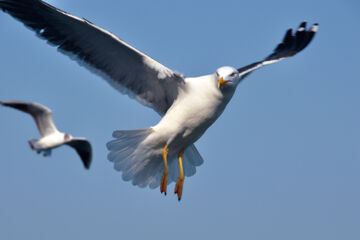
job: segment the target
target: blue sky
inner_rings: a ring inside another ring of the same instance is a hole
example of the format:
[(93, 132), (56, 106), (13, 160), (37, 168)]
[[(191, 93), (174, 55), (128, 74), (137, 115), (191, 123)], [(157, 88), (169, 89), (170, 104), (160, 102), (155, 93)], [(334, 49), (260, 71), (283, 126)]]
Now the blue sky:
[(296, 28), (301, 21), (320, 24), (319, 32), (309, 47), (295, 57), (259, 70), (242, 83), (224, 113), (196, 144), (205, 161), (195, 176), (185, 179), (183, 200), (179, 203), (172, 193), (174, 185), (170, 185), (168, 197), (161, 196), (159, 190), (140, 189), (122, 181), (120, 173), (113, 170), (112, 164), (106, 159), (107, 151), (104, 143), (110, 140), (113, 130), (142, 128), (155, 125), (160, 118), (154, 111), (117, 92), (103, 80), (62, 55), (8, 15), (0, 11), (0, 100), (14, 99), (39, 102), (51, 108), (58, 128), (75, 136), (84, 136), (92, 141), (94, 153), (93, 163), (89, 171), (84, 170), (75, 152), (67, 147), (57, 148), (49, 159), (39, 156), (28, 147), (27, 139), (39, 137), (34, 124), (29, 116), (8, 108), (0, 108), (0, 214), (0, 239), (196, 239), (272, 239), (276, 240), (347, 239), (360, 239), (360, 209), (360, 115), (359, 111), (360, 89), (359, 46), (360, 4), (356, 1), (264, 1), (195, 1), (186, 0), (175, 3), (168, 1), (115, 1), (57, 0), (50, 3), (77, 16), (85, 18), (117, 35), (122, 39), (170, 68), (181, 72), (187, 76), (198, 76), (214, 72), (218, 67), (226, 65), (240, 67), (261, 59), (269, 54), (282, 38), (288, 27)]

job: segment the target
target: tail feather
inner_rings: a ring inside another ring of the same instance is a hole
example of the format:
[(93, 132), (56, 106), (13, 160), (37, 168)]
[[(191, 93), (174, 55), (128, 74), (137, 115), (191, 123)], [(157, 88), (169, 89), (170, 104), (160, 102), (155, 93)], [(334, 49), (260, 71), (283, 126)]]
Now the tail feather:
[(108, 155), (108, 159), (113, 162), (117, 162), (125, 157), (129, 156), (133, 151), (135, 149), (133, 149), (128, 146), (125, 147), (119, 150), (111, 151)]
[(158, 177), (159, 173), (162, 173), (161, 169), (161, 164), (159, 164), (159, 161), (151, 161), (153, 162), (149, 162), (145, 169), (141, 172), (139, 172), (135, 177), (134, 175), (133, 183), (134, 185), (138, 185), (141, 187), (145, 187), (149, 185), (151, 187), (153, 184), (154, 188), (158, 187), (157, 184), (158, 181), (160, 184), (160, 177)]
[(190, 177), (194, 175), (195, 175), (196, 171), (196, 167), (190, 163), (190, 161), (186, 156), (183, 161), (184, 174), (186, 177)]
[(194, 145), (195, 144), (191, 144), (186, 150), (184, 154), (185, 156), (188, 160), (191, 165), (196, 167), (202, 165), (204, 161), (200, 154)]
[(119, 139), (114, 140), (108, 143), (108, 149), (111, 151), (115, 149), (123, 149), (124, 147), (131, 146), (131, 145), (139, 143), (139, 140), (143, 140), (144, 138), (143, 134), (138, 136), (130, 136), (126, 138), (123, 137)]
[(123, 170), (123, 174), (122, 176), (125, 181), (128, 181), (132, 179), (134, 180), (138, 177), (141, 177), (146, 169), (150, 162), (150, 160), (148, 159), (138, 159), (136, 160), (132, 159), (128, 159), (127, 163), (126, 161), (126, 166)]
[[(132, 181), (132, 184), (143, 188), (148, 186), (152, 189), (156, 188), (160, 186), (161, 179), (164, 168), (161, 153), (161, 149), (149, 149), (148, 146), (144, 146), (143, 142), (153, 131), (152, 127), (147, 129), (120, 131), (114, 131), (113, 136), (115, 139), (107, 143), (107, 147), (109, 151), (108, 158), (113, 163), (116, 170), (122, 172), (122, 177), (124, 181)], [(188, 177), (194, 175), (196, 172), (196, 167), (202, 164), (203, 160), (193, 144), (185, 150), (183, 157), (183, 162), (184, 174)], [(179, 168), (176, 156), (169, 156), (168, 163), (169, 169), (168, 184), (177, 181), (179, 174)]]
[(145, 132), (149, 132), (153, 131), (149, 128), (145, 128), (147, 129), (128, 130), (120, 130), (114, 131), (112, 136), (115, 138), (120, 139), (122, 139), (127, 138), (125, 139), (134, 138), (139, 136), (143, 136)]

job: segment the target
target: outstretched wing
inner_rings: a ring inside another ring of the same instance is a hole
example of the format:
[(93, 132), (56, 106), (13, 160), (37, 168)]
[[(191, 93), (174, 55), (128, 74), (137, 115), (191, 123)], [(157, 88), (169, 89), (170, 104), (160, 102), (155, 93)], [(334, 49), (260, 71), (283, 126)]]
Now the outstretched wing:
[(167, 68), (143, 53), (134, 48), (121, 40), (113, 34), (97, 26), (86, 20), (71, 15), (40, 0), (0, 0), (0, 8), (22, 22), (31, 29), (41, 38), (45, 39), (61, 51), (80, 63), (106, 79), (110, 84), (121, 92), (133, 97), (141, 103), (152, 108), (163, 115), (172, 104), (178, 93), (178, 88), (184, 83), (183, 76)]
[(42, 105), (37, 103), (33, 103), (18, 101), (0, 101), (0, 105), (1, 104), (5, 106), (14, 108), (26, 113), (30, 114), (34, 119), (41, 136), (46, 136), (58, 131), (56, 127), (53, 122), (52, 114), (51, 110), (46, 107)]
[(258, 62), (253, 63), (244, 67), (238, 69), (241, 80), (248, 75), (253, 71), (263, 66), (278, 62), (284, 59), (292, 56), (303, 50), (311, 41), (318, 29), (318, 24), (314, 24), (310, 29), (306, 30), (306, 22), (302, 22), (294, 35), (292, 33), (292, 28), (288, 29), (282, 42), (275, 48), (274, 52), (267, 57), (263, 60)]
[(75, 149), (82, 161), (85, 168), (88, 169), (89, 169), (91, 164), (92, 158), (92, 148), (90, 142), (88, 141), (84, 138), (73, 138), (68, 142), (66, 142), (66, 144)]

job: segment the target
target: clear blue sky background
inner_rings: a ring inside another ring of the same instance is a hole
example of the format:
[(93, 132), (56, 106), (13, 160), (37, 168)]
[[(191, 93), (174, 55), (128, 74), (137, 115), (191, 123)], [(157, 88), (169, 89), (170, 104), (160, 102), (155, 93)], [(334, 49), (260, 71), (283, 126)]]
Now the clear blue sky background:
[(57, 148), (50, 158), (44, 158), (29, 149), (27, 139), (39, 136), (30, 116), (7, 108), (0, 108), (0, 239), (228, 239), (311, 240), (360, 239), (360, 115), (359, 111), (360, 69), (359, 64), (360, 44), (360, 5), (357, 0), (301, 1), (276, 0), (272, 1), (189, 1), (123, 1), (51, 0), (52, 4), (73, 14), (87, 19), (108, 30), (165, 65), (188, 76), (198, 76), (214, 72), (220, 66), (228, 65), (239, 67), (261, 59), (269, 54), (282, 38), (287, 28), (296, 27), (303, 20), (321, 23), (318, 34), (308, 48), (295, 57), (257, 71), (242, 83), (224, 113), (196, 144), (205, 161), (195, 176), (185, 179), (184, 194), (180, 204), (172, 193), (174, 185), (170, 185), (168, 197), (161, 196), (159, 190), (140, 189), (122, 180), (119, 172), (114, 171), (112, 165), (106, 158), (107, 152), (105, 143), (111, 139), (112, 131), (118, 129), (136, 129), (155, 125), (160, 118), (154, 111), (119, 93), (99, 78), (58, 52), (8, 15), (0, 11), (0, 100), (13, 99), (39, 102), (51, 108), (58, 128), (75, 136), (85, 136), (93, 142), (94, 158), (90, 171), (85, 171), (76, 153), (68, 147)]

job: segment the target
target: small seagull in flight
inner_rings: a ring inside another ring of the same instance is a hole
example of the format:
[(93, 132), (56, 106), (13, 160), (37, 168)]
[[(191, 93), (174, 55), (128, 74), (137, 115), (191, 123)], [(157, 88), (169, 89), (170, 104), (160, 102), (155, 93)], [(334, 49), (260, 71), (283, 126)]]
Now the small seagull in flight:
[(113, 34), (99, 27), (87, 20), (79, 18), (39, 0), (0, 0), (0, 8), (20, 21), (32, 30), (42, 39), (46, 40), (60, 51), (101, 76), (122, 93), (134, 98), (142, 104), (152, 108), (163, 117), (158, 124), (150, 128), (128, 131), (117, 131), (113, 133), (114, 140), (108, 142), (107, 147), (110, 152), (107, 157), (113, 163), (116, 170), (122, 171), (122, 179), (140, 187), (160, 188), (161, 193), (167, 194), (167, 185), (172, 182), (176, 182), (175, 193), (180, 201), (182, 195), (184, 178), (195, 174), (197, 166), (202, 164), (203, 160), (194, 144), (223, 112), (240, 82), (253, 71), (263, 66), (271, 64), (292, 56), (303, 50), (310, 42), (318, 28), (318, 24), (306, 29), (306, 22), (301, 23), (294, 35), (291, 28), (287, 31), (283, 40), (268, 57), (262, 60), (240, 68), (236, 68), (227, 66), (219, 68), (210, 74), (198, 77), (186, 77), (181, 74), (170, 69), (123, 41)]
[(35, 121), (41, 137), (40, 139), (31, 139), (28, 141), (31, 148), (39, 153), (43, 153), (43, 156), (50, 156), (52, 149), (59, 147), (65, 144), (75, 149), (79, 155), (82, 161), (85, 168), (89, 169), (91, 163), (92, 157), (92, 149), (89, 141), (84, 138), (73, 138), (70, 134), (59, 132), (53, 122), (52, 114), (51, 110), (44, 106), (37, 103), (33, 103), (18, 101), (0, 101), (1, 105), (14, 108), (31, 115)]

